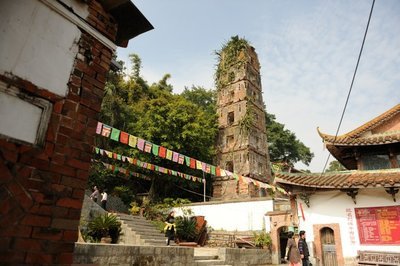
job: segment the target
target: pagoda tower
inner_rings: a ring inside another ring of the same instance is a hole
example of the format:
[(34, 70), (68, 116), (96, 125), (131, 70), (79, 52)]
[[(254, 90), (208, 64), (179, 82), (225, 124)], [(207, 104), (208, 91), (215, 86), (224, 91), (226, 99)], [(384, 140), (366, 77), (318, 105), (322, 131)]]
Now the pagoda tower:
[[(217, 144), (217, 165), (228, 171), (263, 182), (270, 182), (271, 176), (266, 130), (265, 113), (265, 105), (263, 101), (262, 94), (260, 71), (260, 65), (254, 47), (250, 46), (246, 40), (233, 36), (230, 41), (224, 46), (218, 54), (220, 58), (216, 74), (216, 82), (218, 94), (217, 99), (217, 109), (219, 129)], [(241, 182), (230, 176), (216, 177), (213, 183), (213, 198), (223, 200), (239, 198), (261, 197), (266, 195), (264, 190), (252, 184)]]

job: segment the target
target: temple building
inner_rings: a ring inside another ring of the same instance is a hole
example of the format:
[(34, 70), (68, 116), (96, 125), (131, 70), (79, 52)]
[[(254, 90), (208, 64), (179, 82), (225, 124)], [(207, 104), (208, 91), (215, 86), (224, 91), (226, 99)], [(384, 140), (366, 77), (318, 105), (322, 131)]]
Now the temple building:
[[(218, 92), (217, 107), (219, 130), (217, 145), (217, 164), (228, 171), (263, 182), (269, 182), (271, 174), (269, 163), (268, 149), (266, 136), (265, 107), (262, 97), (260, 66), (256, 52), (244, 39), (233, 37), (220, 52), (220, 60), (217, 71), (216, 80)], [(231, 176), (216, 178), (213, 183), (213, 199), (227, 199), (257, 197), (266, 195), (264, 189), (260, 189), (253, 185), (238, 181)]]
[[(274, 181), (291, 193), (292, 213), (291, 219), (284, 219), (272, 213), (271, 220), (272, 226), (271, 231), (274, 241), (273, 252), (280, 253), (279, 238), (282, 231), (291, 226), (307, 232), (307, 241), (312, 252), (311, 260), (317, 265), (358, 265), (358, 263), (371, 263), (375, 265), (400, 265), (400, 208), (398, 194), (400, 187), (400, 103), (381, 115), (359, 127), (341, 136), (334, 136), (323, 133), (318, 129), (319, 134), (330, 153), (348, 170), (337, 172), (315, 173), (277, 173)], [(281, 258), (283, 254), (279, 254), (275, 257)]]

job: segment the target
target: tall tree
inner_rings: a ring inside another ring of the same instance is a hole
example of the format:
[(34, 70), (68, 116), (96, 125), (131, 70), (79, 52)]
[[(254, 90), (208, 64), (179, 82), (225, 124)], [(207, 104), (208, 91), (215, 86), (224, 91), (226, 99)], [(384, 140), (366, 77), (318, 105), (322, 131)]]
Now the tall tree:
[(314, 155), (309, 148), (304, 145), (301, 141), (297, 139), (296, 135), (292, 132), (286, 129), (284, 125), (276, 121), (275, 115), (266, 113), (267, 140), (268, 140), (270, 158), (271, 162), (283, 162), (293, 166), (297, 162), (301, 162), (308, 166), (314, 156)]

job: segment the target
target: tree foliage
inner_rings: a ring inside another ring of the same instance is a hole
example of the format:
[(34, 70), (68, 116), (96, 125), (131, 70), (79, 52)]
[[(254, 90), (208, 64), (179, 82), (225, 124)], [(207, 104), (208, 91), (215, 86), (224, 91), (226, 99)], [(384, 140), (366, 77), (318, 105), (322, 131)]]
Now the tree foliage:
[[(153, 143), (203, 161), (211, 163), (215, 155), (214, 142), (217, 132), (217, 126), (215, 110), (215, 95), (213, 91), (198, 87), (186, 88), (182, 94), (172, 94), (173, 87), (168, 82), (170, 75), (166, 74), (157, 82), (150, 85), (140, 76), (141, 60), (137, 55), (130, 55), (133, 67), (132, 72), (127, 78), (120, 73), (112, 73), (111, 79), (107, 82), (100, 117), (100, 121)], [(202, 184), (188, 181), (175, 176), (169, 176), (124, 165), (123, 167), (128, 168), (132, 171), (144, 173), (152, 178), (152, 183), (143, 185), (144, 181), (141, 181), (143, 192), (149, 192), (152, 200), (168, 197), (182, 197), (182, 194), (193, 200), (199, 199), (181, 190), (177, 190), (177, 186), (202, 192)], [(157, 157), (139, 151), (98, 136), (96, 140), (96, 145), (109, 150), (147, 162), (200, 177), (202, 177), (202, 173)], [(114, 177), (110, 179), (110, 175), (116, 176), (117, 174), (102, 170), (100, 165), (93, 167), (90, 183), (98, 182), (112, 191), (111, 184), (106, 180), (113, 180), (116, 185), (120, 185)], [(137, 192), (138, 188), (134, 188), (129, 180), (125, 186)], [(116, 164), (115, 160), (111, 162), (112, 164)], [(212, 189), (209, 184), (208, 190)]]
[[(157, 82), (149, 85), (147, 81), (141, 77), (141, 59), (136, 55), (131, 55), (132, 70), (130, 75), (125, 76), (122, 71), (110, 72), (105, 88), (101, 112), (99, 116), (99, 121), (156, 144), (205, 162), (214, 163), (215, 154), (215, 142), (218, 132), (218, 128), (216, 108), (216, 91), (195, 86), (185, 88), (181, 94), (173, 94), (173, 88), (169, 81), (170, 75), (166, 74)], [(141, 173), (151, 178), (151, 182), (138, 178), (121, 179), (120, 174), (104, 169), (101, 163), (94, 163), (92, 167), (89, 182), (90, 186), (96, 185), (111, 192), (118, 193), (126, 204), (130, 204), (134, 196), (139, 193), (148, 192), (151, 201), (156, 202), (166, 198), (187, 198), (193, 201), (202, 200), (203, 184), (193, 182), (174, 176), (170, 176), (146, 170), (106, 158), (97, 158), (96, 159), (126, 168), (131, 171)], [(294, 163), (301, 161), (308, 165), (313, 155), (308, 148), (296, 138), (295, 134), (285, 129), (283, 125), (275, 121), (275, 116), (267, 114), (267, 127), (271, 158), (272, 161), (284, 161)], [(147, 153), (141, 152), (126, 145), (98, 136), (96, 140), (96, 146), (127, 156), (167, 168), (203, 178), (203, 173)], [(242, 49), (247, 45), (247, 41), (234, 39), (238, 49)], [(207, 195), (211, 194), (211, 176), (205, 175), (207, 182)], [(191, 190), (201, 193), (198, 195), (187, 192)], [(121, 66), (125, 64), (120, 61)]]
[(286, 130), (284, 125), (276, 121), (275, 115), (266, 113), (266, 117), (267, 137), (268, 141), (270, 158), (271, 162), (283, 162), (290, 165), (294, 165), (295, 163), (300, 161), (306, 165), (309, 165), (314, 155), (309, 148), (304, 145), (300, 140), (298, 140), (295, 134), (287, 129)]
[(327, 172), (334, 172), (343, 171), (347, 169), (339, 162), (340, 161), (335, 160), (329, 163), (329, 167), (324, 171)]

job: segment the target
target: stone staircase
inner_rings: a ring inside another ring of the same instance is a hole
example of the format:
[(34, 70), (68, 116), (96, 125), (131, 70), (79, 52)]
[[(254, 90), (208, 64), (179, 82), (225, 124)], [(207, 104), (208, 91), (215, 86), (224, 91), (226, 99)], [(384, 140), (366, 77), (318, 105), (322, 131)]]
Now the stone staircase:
[(195, 248), (194, 253), (195, 266), (211, 266), (215, 265), (224, 266), (232, 266), (225, 263), (225, 259), (219, 257), (219, 255), (218, 248)]
[[(122, 233), (119, 240), (119, 244), (135, 245), (154, 246), (166, 246), (166, 237), (149, 221), (143, 217), (119, 213), (118, 212), (117, 217), (121, 223)], [(169, 244), (174, 244), (173, 242)]]

